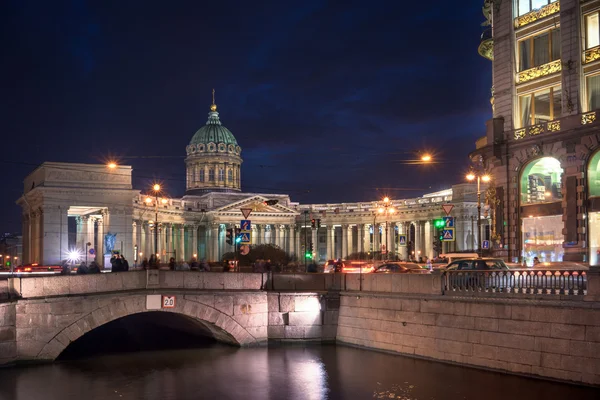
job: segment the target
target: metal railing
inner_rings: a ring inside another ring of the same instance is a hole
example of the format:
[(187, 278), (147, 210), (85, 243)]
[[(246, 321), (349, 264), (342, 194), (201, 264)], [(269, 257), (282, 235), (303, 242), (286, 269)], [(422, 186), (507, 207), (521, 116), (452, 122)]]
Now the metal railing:
[(442, 276), (442, 294), (459, 294), (502, 293), (527, 294), (538, 295), (585, 295), (587, 291), (587, 277), (585, 271), (579, 270), (558, 271), (554, 270), (492, 270), (488, 271), (443, 271)]

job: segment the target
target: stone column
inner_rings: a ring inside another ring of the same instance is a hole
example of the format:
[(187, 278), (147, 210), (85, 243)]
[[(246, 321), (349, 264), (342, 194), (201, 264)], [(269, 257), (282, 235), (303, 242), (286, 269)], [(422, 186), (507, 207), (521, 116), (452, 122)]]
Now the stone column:
[(211, 260), (214, 261), (219, 261), (220, 259), (219, 249), (220, 241), (220, 224), (216, 223), (212, 223), (210, 226), (211, 232), (211, 245), (212, 243)]
[(343, 224), (341, 228), (341, 234), (342, 246), (341, 257), (344, 258), (348, 255), (348, 231), (349, 227), (347, 224)]
[(422, 246), (422, 236), (421, 221), (416, 221), (414, 222), (415, 228), (415, 235), (414, 252), (414, 256), (418, 261), (419, 253), (420, 252), (422, 253), (419, 255), (423, 255)]
[(262, 235), (263, 235), (265, 231), (265, 227), (264, 225), (256, 224), (255, 226), (256, 230), (256, 234), (254, 238), (253, 237), (253, 242), (257, 245), (259, 245), (263, 243), (263, 240)]
[(335, 257), (334, 248), (335, 230), (332, 224), (328, 224), (326, 227), (326, 244), (327, 252), (326, 256), (327, 260), (335, 259), (333, 258)]
[(178, 248), (179, 252), (178, 253), (178, 257), (182, 260), (186, 261), (190, 259), (186, 257), (185, 250), (185, 225), (180, 223), (179, 228), (179, 233)]
[[(387, 222), (387, 221), (380, 224), (381, 228), (381, 246), (379, 246), (383, 249), (385, 245), (385, 248), (386, 252), (390, 250), (388, 248), (389, 243), (388, 238), (388, 228), (389, 222)], [(387, 255), (385, 255), (384, 258), (387, 258)]]
[(276, 225), (272, 225), (272, 230), (271, 232), (274, 237), (271, 242), (275, 245), (281, 247), (280, 244), (280, 228), (279, 224), (274, 224)]
[(288, 225), (288, 226), (287, 249), (288, 255), (292, 256), (296, 254), (297, 254), (294, 248), (295, 240), (295, 226), (292, 224)]
[(174, 256), (173, 255), (174, 246), (173, 239), (173, 224), (169, 223), (167, 225), (166, 223), (165, 235), (166, 242), (167, 259), (169, 259)]
[(380, 226), (378, 223), (374, 223), (376, 224), (373, 224), (373, 252), (377, 252), (381, 250), (380, 241), (380, 234), (379, 230)]
[(75, 248), (79, 250), (82, 254), (85, 252), (84, 229), (83, 217), (81, 216), (77, 216), (75, 217), (76, 225), (76, 239)]
[(368, 253), (371, 251), (371, 247), (370, 228), (369, 224), (362, 224), (362, 228), (363, 246), (363, 252)]
[(303, 227), (300, 225), (296, 227), (295, 244), (295, 252), (298, 261), (302, 260), (303, 254), (301, 254), (301, 242), (302, 244), (304, 239), (303, 238), (304, 236)]
[(425, 250), (425, 254), (427, 258), (432, 259), (433, 257), (433, 225), (431, 221), (426, 221), (424, 225), (425, 227), (424, 238)]
[(134, 253), (133, 252), (132, 257), (129, 261), (132, 266), (136, 264), (139, 253), (139, 249), (137, 252), (135, 246), (137, 245), (139, 248), (139, 243), (137, 239), (139, 228), (138, 230), (138, 225), (137, 221), (132, 221), (132, 250)]

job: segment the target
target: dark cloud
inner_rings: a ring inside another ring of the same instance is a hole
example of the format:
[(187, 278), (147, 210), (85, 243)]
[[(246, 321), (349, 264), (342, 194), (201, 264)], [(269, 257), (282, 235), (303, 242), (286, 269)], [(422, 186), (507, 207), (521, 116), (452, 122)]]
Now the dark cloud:
[[(195, 131), (205, 123), (214, 87), (222, 122), (233, 132), (243, 150), (243, 186), (248, 191), (289, 192), (297, 202), (329, 202), (371, 200), (386, 191), (394, 197), (408, 197), (449, 186), (460, 179), (475, 139), (483, 135), (490, 110), (491, 63), (479, 56), (476, 51), (481, 30), (481, 0), (428, 2), (426, 6), (419, 2), (363, 1), (248, 2), (146, 1), (118, 2), (11, 0), (0, 10), (3, 56), (0, 66), (0, 79), (3, 89), (0, 105), (3, 135), (13, 148), (2, 157), (6, 179), (1, 204), (0, 230), (19, 230), (19, 212), (13, 201), (21, 194), (21, 180), (34, 168), (13, 162), (37, 164), (46, 161), (100, 162), (113, 155), (134, 166), (135, 186), (143, 188), (153, 179), (162, 179), (174, 196), (184, 193), (184, 149)], [(434, 151), (443, 163), (424, 168), (402, 164), (424, 150)], [(139, 156), (166, 156), (158, 160)]]

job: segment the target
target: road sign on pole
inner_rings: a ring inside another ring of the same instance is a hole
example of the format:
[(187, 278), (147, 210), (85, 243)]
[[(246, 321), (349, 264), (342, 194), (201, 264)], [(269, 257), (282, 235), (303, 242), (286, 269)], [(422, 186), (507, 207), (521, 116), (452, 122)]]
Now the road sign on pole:
[(455, 241), (454, 228), (447, 228), (442, 230), (442, 241)]
[(240, 223), (240, 230), (243, 231), (250, 231), (251, 229), (251, 220), (241, 220)]
[(251, 208), (240, 208), (240, 210), (242, 213), (245, 219), (248, 219), (249, 215), (251, 214), (252, 210)]
[(454, 207), (454, 205), (450, 204), (443, 204), (442, 207), (447, 216), (448, 216)]
[(443, 217), (444, 223), (445, 228), (454, 228), (454, 217), (445, 216), (447, 217)]
[(404, 234), (400, 234), (399, 237), (399, 246), (406, 246), (407, 244), (406, 235)]
[(240, 244), (250, 244), (251, 242), (251, 232), (240, 232)]

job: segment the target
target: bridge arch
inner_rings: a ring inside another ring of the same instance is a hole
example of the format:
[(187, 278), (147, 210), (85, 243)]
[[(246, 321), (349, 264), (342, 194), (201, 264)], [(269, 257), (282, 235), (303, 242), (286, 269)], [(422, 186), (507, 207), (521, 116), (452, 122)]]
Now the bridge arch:
[[(212, 296), (178, 296), (176, 306), (171, 309), (150, 310), (146, 308), (146, 294), (121, 295), (117, 298), (111, 297), (94, 298), (94, 296), (64, 299), (70, 302), (79, 303), (86, 311), (73, 317), (62, 325), (41, 349), (35, 358), (39, 360), (54, 360), (73, 342), (87, 333), (112, 321), (136, 314), (150, 312), (163, 312), (179, 314), (198, 323), (211, 332), (216, 340), (239, 346), (249, 346), (258, 344), (266, 338), (256, 338), (243, 326), (243, 321), (248, 321), (248, 315), (243, 315), (244, 307), (240, 307), (242, 314), (237, 316), (231, 315), (225, 310), (219, 310), (216, 305), (207, 300)], [(233, 306), (230, 313), (233, 314)]]

